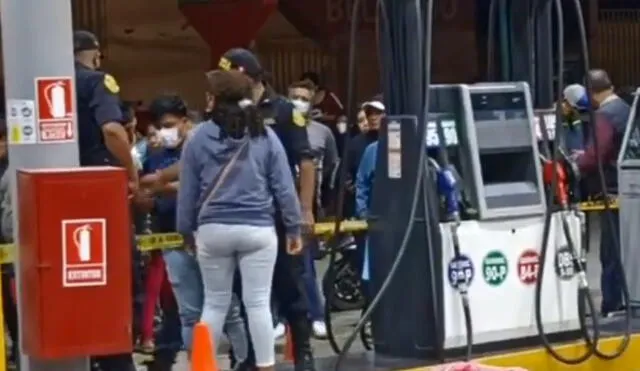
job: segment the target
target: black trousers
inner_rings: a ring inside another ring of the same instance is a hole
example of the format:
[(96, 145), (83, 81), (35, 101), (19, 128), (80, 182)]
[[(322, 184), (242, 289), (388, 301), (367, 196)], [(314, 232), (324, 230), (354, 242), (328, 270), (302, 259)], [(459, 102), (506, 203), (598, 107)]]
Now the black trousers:
[(9, 265), (1, 267), (3, 268), (2, 277), (2, 283), (1, 287), (2, 291), (2, 299), (4, 320), (10, 337), (12, 342), (12, 352), (11, 357), (15, 358), (19, 357), (18, 319), (17, 307), (14, 301), (12, 286), (13, 272), (13, 267)]
[[(141, 313), (141, 309), (144, 296), (142, 281), (141, 264), (141, 257), (140, 253), (137, 249), (134, 241), (132, 252), (132, 284), (133, 306), (133, 316), (134, 338), (136, 334)], [(137, 371), (131, 353), (92, 357), (92, 362), (98, 366), (100, 371)], [(136, 340), (132, 338), (132, 343)]]

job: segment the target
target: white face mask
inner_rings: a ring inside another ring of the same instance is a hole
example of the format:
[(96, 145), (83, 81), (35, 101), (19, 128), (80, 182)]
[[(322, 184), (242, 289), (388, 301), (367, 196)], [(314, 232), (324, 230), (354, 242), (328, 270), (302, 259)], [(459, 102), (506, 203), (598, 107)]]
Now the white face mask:
[(177, 127), (171, 128), (163, 128), (159, 131), (159, 135), (162, 140), (164, 146), (168, 148), (174, 148), (178, 146), (180, 142), (180, 138), (179, 131)]
[(339, 133), (342, 134), (346, 133), (347, 129), (347, 123), (343, 121), (339, 121), (336, 125)]
[(304, 115), (305, 114), (307, 114), (310, 108), (310, 102), (307, 102), (299, 99), (295, 99), (291, 101), (297, 111)]

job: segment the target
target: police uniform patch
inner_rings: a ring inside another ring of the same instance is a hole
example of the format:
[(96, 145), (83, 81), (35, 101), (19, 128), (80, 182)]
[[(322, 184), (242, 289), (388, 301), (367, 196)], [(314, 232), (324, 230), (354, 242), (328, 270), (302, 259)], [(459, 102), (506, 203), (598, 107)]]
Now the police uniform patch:
[(218, 64), (219, 68), (225, 71), (227, 71), (231, 70), (231, 66), (232, 66), (231, 62), (226, 58), (222, 57), (219, 62)]
[(119, 93), (120, 89), (118, 84), (114, 77), (108, 74), (105, 74), (104, 79), (104, 84), (107, 90), (113, 94), (115, 94)]
[(304, 127), (306, 125), (306, 121), (301, 113), (294, 109), (292, 112), (292, 120), (295, 125), (300, 127)]

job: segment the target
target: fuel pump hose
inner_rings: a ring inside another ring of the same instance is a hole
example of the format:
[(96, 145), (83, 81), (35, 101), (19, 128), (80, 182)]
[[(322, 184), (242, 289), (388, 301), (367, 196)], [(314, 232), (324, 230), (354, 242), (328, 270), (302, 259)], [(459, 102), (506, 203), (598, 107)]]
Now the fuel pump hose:
[(352, 4), (350, 30), (350, 40), (348, 62), (347, 91), (347, 103), (348, 127), (346, 131), (338, 177), (339, 181), (336, 204), (334, 229), (332, 239), (328, 244), (329, 250), (329, 264), (328, 269), (329, 275), (328, 279), (329, 283), (327, 292), (325, 294), (325, 304), (324, 317), (327, 328), (327, 337), (332, 349), (336, 354), (340, 354), (341, 349), (337, 342), (333, 329), (331, 314), (333, 296), (335, 288), (334, 282), (337, 277), (337, 271), (335, 265), (337, 258), (337, 249), (341, 244), (341, 240), (343, 235), (340, 231), (340, 227), (344, 217), (344, 202), (346, 194), (346, 186), (348, 174), (348, 162), (350, 158), (351, 129), (355, 122), (357, 113), (355, 108), (356, 62), (357, 53), (358, 19), (361, 4), (361, 0), (354, 0)]
[[(439, 194), (444, 197), (447, 217), (452, 237), (453, 252), (453, 256), (456, 261), (460, 261), (462, 255), (461, 252), (458, 231), (461, 222), (460, 207), (462, 199), (453, 166), (450, 161), (446, 140), (443, 127), (437, 123), (436, 128), (439, 139), (439, 156), (442, 167), (437, 169)], [(458, 283), (456, 288), (460, 297), (462, 307), (465, 326), (466, 338), (466, 345), (465, 360), (471, 360), (473, 349), (473, 324), (470, 304), (468, 292), (468, 283), (464, 281)], [(435, 271), (435, 267), (431, 267), (432, 271)]]
[[(420, 138), (420, 147), (418, 163), (409, 217), (409, 221), (396, 256), (388, 273), (378, 291), (345, 343), (335, 364), (334, 370), (339, 371), (344, 360), (351, 346), (389, 288), (406, 252), (409, 241), (415, 225), (418, 205), (422, 191), (421, 187), (426, 168), (426, 153), (425, 146), (427, 123), (423, 121), (418, 127), (417, 137)], [(424, 76), (423, 87), (424, 107), (422, 116), (418, 119), (424, 121), (428, 115), (429, 91), (431, 68), (433, 9), (434, 0), (426, 0), (425, 19), (421, 18), (422, 10), (420, 0), (415, 0), (416, 14), (419, 20), (417, 24), (423, 28), (417, 32), (417, 37), (425, 37), (424, 43), (420, 43), (424, 49), (422, 54), (424, 57), (422, 69)], [(378, 4), (381, 8), (381, 16), (386, 22), (386, 31), (389, 32), (389, 18), (386, 11), (385, 0), (379, 0)], [(394, 66), (393, 59), (385, 61), (388, 67), (395, 73), (398, 66)], [(355, 58), (349, 59), (350, 64), (349, 71), (355, 70)], [(394, 52), (391, 58), (405, 58), (405, 56)], [(386, 35), (387, 46), (391, 47), (390, 36)], [(354, 21), (350, 27), (355, 27)], [(387, 58), (390, 51), (387, 49)], [(388, 97), (393, 99), (398, 97)], [(386, 86), (391, 89), (391, 86)]]
[[(583, 355), (574, 358), (566, 357), (555, 350), (548, 338), (543, 325), (542, 312), (542, 291), (551, 226), (552, 217), (554, 213), (554, 200), (558, 199), (563, 205), (563, 214), (567, 206), (566, 199), (558, 190), (559, 181), (557, 167), (560, 156), (559, 145), (562, 129), (562, 115), (564, 55), (564, 31), (563, 12), (561, 0), (554, 0), (558, 26), (557, 42), (558, 66), (557, 102), (555, 107), (556, 123), (556, 134), (553, 146), (553, 152), (550, 159), (553, 170), (551, 184), (547, 194), (547, 208), (544, 220), (541, 250), (535, 290), (535, 317), (538, 333), (543, 346), (552, 357), (564, 364), (575, 365), (585, 362), (595, 353), (595, 346), (589, 345)], [(596, 309), (593, 300), (589, 291), (585, 271), (578, 266), (578, 272), (580, 281), (578, 298), (585, 298), (591, 310)], [(562, 229), (573, 254), (575, 249), (566, 219), (562, 213)], [(585, 321), (580, 321), (583, 338), (589, 343), (590, 336), (585, 326)], [(544, 148), (548, 149), (549, 140), (547, 130), (544, 126), (541, 131), (545, 143)], [(598, 328), (594, 325), (594, 338), (597, 343)]]
[[(596, 356), (601, 359), (608, 360), (612, 360), (621, 356), (627, 349), (630, 343), (632, 331), (632, 312), (629, 289), (619, 249), (620, 245), (619, 231), (615, 225), (613, 211), (611, 207), (609, 194), (606, 186), (606, 182), (599, 144), (595, 133), (596, 117), (593, 105), (589, 103), (588, 107), (589, 119), (591, 123), (590, 138), (595, 150), (597, 160), (597, 168), (600, 185), (604, 199), (604, 206), (613, 241), (612, 251), (615, 255), (616, 263), (622, 272), (621, 277), (622, 299), (625, 304), (625, 328), (622, 340), (615, 352), (610, 354), (606, 354), (599, 350), (597, 343), (597, 338), (591, 342)], [(586, 28), (584, 22), (584, 17), (580, 0), (573, 0), (573, 2), (578, 20), (583, 68), (586, 74), (590, 71), (589, 55)], [(585, 82), (588, 100), (591, 103), (591, 97), (592, 85), (590, 79), (586, 77)], [(592, 311), (592, 316), (595, 321), (598, 312)]]

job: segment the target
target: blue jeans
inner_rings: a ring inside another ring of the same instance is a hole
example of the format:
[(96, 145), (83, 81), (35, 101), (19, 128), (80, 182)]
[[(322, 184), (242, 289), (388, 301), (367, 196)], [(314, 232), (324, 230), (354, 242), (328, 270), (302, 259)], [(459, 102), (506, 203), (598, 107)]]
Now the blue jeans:
[[(182, 329), (182, 339), (187, 352), (191, 351), (194, 326), (200, 321), (204, 303), (204, 291), (201, 271), (195, 256), (181, 249), (170, 249), (164, 251), (163, 255), (168, 275), (178, 306), (178, 310)], [(241, 362), (245, 360), (248, 352), (248, 348), (244, 324), (241, 314), (240, 300), (234, 295), (225, 321), (223, 330), (227, 335), (234, 351), (236, 361)]]
[(182, 327), (182, 337), (185, 348), (189, 351), (191, 350), (193, 331), (195, 325), (200, 319), (203, 306), (203, 290), (201, 274), (197, 261), (191, 254), (181, 249), (164, 250), (163, 256), (165, 261), (169, 282), (171, 283), (178, 306), (178, 309)]
[(309, 304), (309, 313), (311, 321), (324, 321), (324, 309), (317, 282), (317, 278), (314, 259), (314, 249), (318, 249), (317, 240), (311, 239), (305, 247), (304, 252), (305, 256), (304, 257), (305, 266), (303, 276), (304, 286)]

